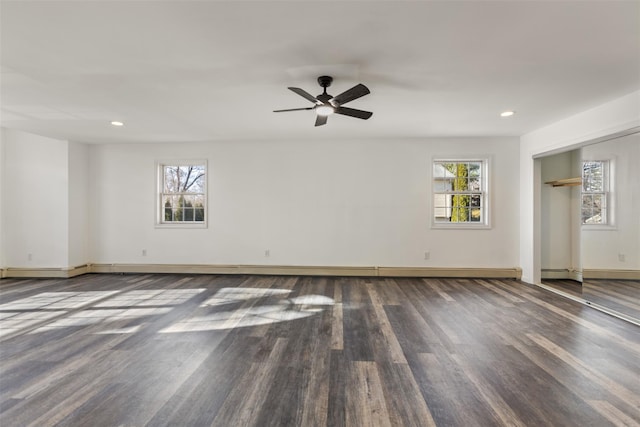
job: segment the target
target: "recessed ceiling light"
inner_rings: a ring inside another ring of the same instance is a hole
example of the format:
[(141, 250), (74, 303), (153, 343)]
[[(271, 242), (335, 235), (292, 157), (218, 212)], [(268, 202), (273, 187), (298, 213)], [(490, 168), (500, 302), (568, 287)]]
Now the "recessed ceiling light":
[(505, 111), (500, 114), (501, 117), (509, 117), (514, 115), (516, 113), (513, 111)]
[(117, 121), (111, 121), (111, 124), (114, 126), (123, 126), (124, 124), (123, 122)]

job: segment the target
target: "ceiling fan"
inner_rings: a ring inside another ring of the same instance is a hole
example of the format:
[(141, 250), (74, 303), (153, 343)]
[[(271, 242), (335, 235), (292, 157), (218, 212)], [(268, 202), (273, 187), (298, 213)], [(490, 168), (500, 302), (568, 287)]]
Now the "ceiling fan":
[(343, 105), (370, 93), (369, 89), (361, 83), (334, 97), (328, 94), (326, 90), (332, 83), (333, 78), (329, 76), (321, 76), (317, 79), (319, 84), (323, 89), (323, 93), (315, 97), (302, 89), (294, 87), (287, 88), (315, 104), (313, 107), (278, 110), (274, 110), (274, 112), (283, 112), (307, 110), (315, 110), (317, 115), (316, 118), (315, 126), (326, 125), (328, 116), (334, 113), (358, 118), (366, 120), (372, 116), (372, 112), (344, 107)]

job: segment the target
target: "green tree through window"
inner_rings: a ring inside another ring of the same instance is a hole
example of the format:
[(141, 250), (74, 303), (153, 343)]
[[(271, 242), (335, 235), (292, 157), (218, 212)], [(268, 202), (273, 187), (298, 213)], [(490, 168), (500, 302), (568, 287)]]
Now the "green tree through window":
[[(451, 218), (451, 222), (465, 222), (469, 221), (470, 199), (470, 195), (466, 194), (458, 194), (452, 196), (452, 206), (453, 208)], [(454, 164), (448, 164), (455, 176), (453, 190), (457, 192), (468, 190), (468, 167), (466, 163), (458, 163)]]
[(162, 190), (161, 195), (161, 223), (205, 223), (205, 210), (206, 200), (205, 196), (206, 170), (206, 164), (161, 164), (160, 169)]
[(434, 223), (465, 223), (486, 224), (486, 198), (484, 169), (485, 161), (435, 161), (433, 167)]

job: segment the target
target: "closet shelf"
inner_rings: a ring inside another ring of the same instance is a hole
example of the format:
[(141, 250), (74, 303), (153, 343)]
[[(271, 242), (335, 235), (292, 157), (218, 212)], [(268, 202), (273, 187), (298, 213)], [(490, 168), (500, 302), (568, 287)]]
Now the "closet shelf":
[(549, 184), (553, 186), (553, 187), (568, 186), (578, 186), (582, 184), (582, 180), (581, 177), (577, 177), (573, 178), (568, 178), (545, 182), (545, 184)]

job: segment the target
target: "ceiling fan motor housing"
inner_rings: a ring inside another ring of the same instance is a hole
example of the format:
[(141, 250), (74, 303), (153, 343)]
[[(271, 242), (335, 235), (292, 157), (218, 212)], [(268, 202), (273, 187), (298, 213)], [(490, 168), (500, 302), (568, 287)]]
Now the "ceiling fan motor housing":
[(326, 89), (326, 88), (330, 86), (333, 80), (334, 79), (330, 76), (321, 76), (317, 79), (320, 86)]
[(324, 93), (317, 96), (316, 99), (320, 101), (324, 104), (330, 104), (329, 101), (330, 100), (333, 98), (332, 96), (326, 93), (326, 90)]

